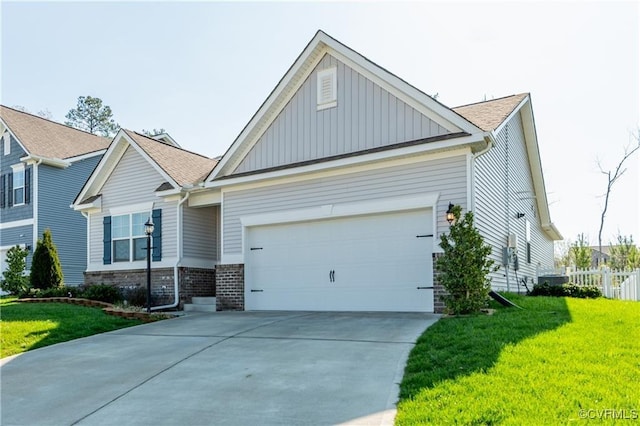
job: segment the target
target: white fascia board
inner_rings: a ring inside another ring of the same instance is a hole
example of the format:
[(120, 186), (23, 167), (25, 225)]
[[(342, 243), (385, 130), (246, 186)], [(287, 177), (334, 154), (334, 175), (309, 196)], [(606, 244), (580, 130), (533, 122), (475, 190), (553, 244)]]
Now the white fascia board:
[(26, 219), (14, 221), (10, 222), (0, 223), (0, 230), (26, 226), (31, 226), (34, 224), (34, 220), (35, 219), (31, 218), (30, 219)]
[[(238, 160), (239, 149), (247, 153), (258, 139), (261, 132), (257, 132), (258, 129), (265, 128), (277, 115), (304, 82), (304, 78), (301, 78), (300, 73), (304, 71), (303, 76), (308, 76), (313, 68), (319, 63), (322, 57), (321, 51), (323, 47), (319, 45), (320, 36), (325, 33), (319, 31), (306, 47), (254, 115), (207, 177), (204, 182), (212, 180), (229, 168), (233, 169), (236, 167), (227, 167), (229, 162), (240, 163), (244, 155)], [(297, 79), (297, 83), (292, 87), (288, 86)], [(286, 97), (281, 98), (286, 89)]]
[(520, 112), (524, 105), (530, 102), (530, 97), (528, 94), (514, 109), (502, 122), (497, 128), (492, 131), (493, 133), (497, 135), (510, 120)]
[(309, 173), (333, 169), (351, 167), (373, 162), (380, 162), (404, 157), (431, 153), (436, 154), (445, 151), (444, 156), (456, 155), (454, 151), (463, 150), (467, 152), (472, 144), (487, 144), (483, 134), (466, 136), (452, 140), (437, 141), (428, 143), (393, 149), (312, 164), (303, 166), (287, 168), (269, 172), (252, 174), (243, 176), (226, 178), (205, 183), (205, 188), (222, 188), (233, 185)]
[(73, 210), (88, 213), (96, 213), (101, 211), (102, 205), (102, 197), (98, 197), (97, 199), (90, 203), (79, 204), (75, 204), (69, 205)]
[(97, 195), (108, 178), (111, 174), (126, 150), (126, 145), (122, 138), (125, 133), (121, 128), (113, 139), (110, 145), (85, 183), (85, 184), (74, 201), (73, 205), (91, 196)]
[(532, 176), (536, 202), (541, 224), (548, 236), (555, 240), (562, 236), (551, 221), (542, 167), (533, 113), (530, 101), (522, 109), (522, 120), (525, 137), (526, 148), (529, 160), (529, 165)]
[(106, 153), (107, 149), (104, 149), (96, 151), (89, 153), (88, 153), (65, 159), (65, 161), (73, 163), (74, 162), (80, 161), (91, 158), (97, 156), (101, 156)]
[(220, 205), (222, 201), (222, 194), (220, 190), (207, 190), (195, 192), (191, 193), (191, 194), (187, 202), (189, 207), (201, 207), (213, 205)]
[(27, 165), (31, 165), (39, 163), (62, 169), (67, 168), (71, 165), (71, 161), (54, 158), (50, 158), (34, 155), (29, 155), (19, 159)]
[(149, 156), (146, 151), (139, 146), (135, 141), (128, 136), (125, 131), (124, 136), (129, 143), (145, 160), (151, 164), (154, 168), (164, 179), (175, 187), (180, 187), (180, 185), (170, 176)]

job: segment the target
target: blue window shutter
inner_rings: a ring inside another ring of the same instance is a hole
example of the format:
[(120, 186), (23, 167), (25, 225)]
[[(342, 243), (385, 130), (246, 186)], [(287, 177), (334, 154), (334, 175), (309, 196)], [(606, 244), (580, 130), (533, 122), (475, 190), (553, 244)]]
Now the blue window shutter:
[(162, 257), (162, 237), (161, 239), (162, 231), (162, 209), (154, 209), (152, 212), (152, 220), (154, 224), (154, 230), (152, 236), (153, 240), (152, 245), (153, 250), (152, 253), (152, 261), (161, 261)]
[(111, 264), (111, 216), (105, 216), (103, 219), (103, 264)]
[(24, 172), (24, 198), (25, 204), (29, 204), (30, 202), (31, 177), (31, 168), (26, 168)]
[(0, 208), (5, 208), (6, 206), (6, 175), (1, 175), (0, 178)]
[(13, 175), (12, 173), (8, 173), (7, 175), (8, 199), (7, 203), (8, 207), (12, 207), (13, 205)]

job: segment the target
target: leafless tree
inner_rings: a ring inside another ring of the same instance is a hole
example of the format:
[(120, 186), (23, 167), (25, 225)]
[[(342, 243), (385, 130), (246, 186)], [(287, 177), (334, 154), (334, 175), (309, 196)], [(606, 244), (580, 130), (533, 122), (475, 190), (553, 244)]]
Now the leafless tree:
[(637, 134), (632, 134), (633, 139), (635, 139), (635, 144), (631, 144), (625, 148), (623, 157), (618, 163), (614, 170), (604, 170), (600, 162), (598, 164), (601, 173), (607, 176), (608, 182), (606, 192), (604, 195), (605, 199), (600, 222), (600, 226), (598, 236), (599, 251), (598, 258), (598, 264), (602, 264), (602, 235), (606, 213), (607, 212), (610, 195), (614, 184), (620, 179), (627, 169), (623, 167), (624, 163), (637, 151), (640, 149), (640, 128)]

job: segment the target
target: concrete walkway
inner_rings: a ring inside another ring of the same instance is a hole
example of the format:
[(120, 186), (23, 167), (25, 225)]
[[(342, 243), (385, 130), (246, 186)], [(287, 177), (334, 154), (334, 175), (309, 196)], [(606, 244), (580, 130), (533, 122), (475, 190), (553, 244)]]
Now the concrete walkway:
[(212, 314), (194, 314), (81, 339), (36, 350), (1, 360), (1, 402), (0, 421), (2, 425), (268, 425), (393, 424), (395, 404), (408, 353), (421, 333), (438, 319), (436, 315), (407, 313), (220, 312)]

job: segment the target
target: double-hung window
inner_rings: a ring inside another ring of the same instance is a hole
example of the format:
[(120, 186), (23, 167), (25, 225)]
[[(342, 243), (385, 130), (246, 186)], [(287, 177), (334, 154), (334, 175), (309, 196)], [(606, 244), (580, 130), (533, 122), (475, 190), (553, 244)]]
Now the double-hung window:
[(147, 212), (136, 213), (113, 216), (111, 224), (112, 228), (112, 242), (113, 258), (114, 262), (126, 262), (137, 261), (146, 259), (147, 247), (147, 238), (145, 232), (145, 223), (151, 215)]
[(25, 204), (25, 170), (23, 164), (18, 164), (20, 165), (12, 166), (13, 170), (13, 205), (20, 205)]

